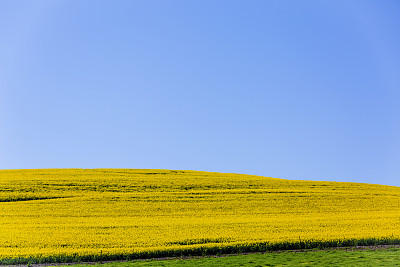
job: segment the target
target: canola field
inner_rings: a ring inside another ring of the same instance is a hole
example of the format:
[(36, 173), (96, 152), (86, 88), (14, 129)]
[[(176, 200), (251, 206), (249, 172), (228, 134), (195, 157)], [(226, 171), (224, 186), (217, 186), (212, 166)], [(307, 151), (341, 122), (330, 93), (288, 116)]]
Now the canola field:
[(72, 257), (84, 259), (103, 259), (117, 255), (141, 256), (146, 255), (173, 255), (164, 252), (185, 251), (189, 254), (200, 250), (204, 252), (226, 248), (248, 248), (269, 244), (292, 244), (304, 242), (329, 242), (333, 244), (348, 240), (400, 240), (400, 187), (367, 184), (289, 180), (257, 176), (191, 171), (121, 169), (39, 169), (35, 170), (0, 170), (0, 260), (24, 258), (59, 258)]

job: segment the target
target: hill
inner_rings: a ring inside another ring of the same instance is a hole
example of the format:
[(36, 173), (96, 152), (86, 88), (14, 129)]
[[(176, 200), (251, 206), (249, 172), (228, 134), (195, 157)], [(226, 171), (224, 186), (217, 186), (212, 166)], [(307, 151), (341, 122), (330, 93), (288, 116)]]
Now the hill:
[(400, 230), (400, 187), (367, 184), (287, 180), (260, 176), (188, 171), (121, 169), (40, 169), (34, 170), (0, 170), (0, 263), (69, 261), (82, 260), (145, 258), (163, 256), (191, 255), (251, 251), (370, 244), (385, 244), (398, 243)]

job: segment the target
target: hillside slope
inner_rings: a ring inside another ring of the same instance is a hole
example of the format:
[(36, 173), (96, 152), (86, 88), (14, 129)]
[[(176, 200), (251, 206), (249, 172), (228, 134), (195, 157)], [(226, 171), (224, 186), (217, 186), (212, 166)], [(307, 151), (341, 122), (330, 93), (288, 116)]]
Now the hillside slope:
[(288, 244), (302, 242), (335, 242), (353, 239), (385, 238), (397, 240), (400, 236), (400, 187), (367, 184), (286, 180), (258, 176), (190, 171), (120, 169), (47, 169), (43, 170), (0, 170), (0, 259), (27, 257), (40, 258), (54, 256), (93, 257), (97, 255), (139, 255), (165, 255), (165, 251), (195, 251), (201, 247), (203, 251), (227, 247), (249, 247), (261, 244)]

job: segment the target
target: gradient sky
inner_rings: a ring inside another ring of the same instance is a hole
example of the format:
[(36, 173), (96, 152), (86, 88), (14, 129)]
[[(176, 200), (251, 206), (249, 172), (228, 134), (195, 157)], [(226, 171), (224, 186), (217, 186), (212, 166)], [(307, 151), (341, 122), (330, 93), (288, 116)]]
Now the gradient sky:
[(295, 179), (364, 182), (400, 186), (400, 2), (396, 0), (290, 1), (173, 0), (169, 1), (35, 0), (0, 0), (0, 169), (33, 168), (136, 168), (179, 169), (240, 173)]

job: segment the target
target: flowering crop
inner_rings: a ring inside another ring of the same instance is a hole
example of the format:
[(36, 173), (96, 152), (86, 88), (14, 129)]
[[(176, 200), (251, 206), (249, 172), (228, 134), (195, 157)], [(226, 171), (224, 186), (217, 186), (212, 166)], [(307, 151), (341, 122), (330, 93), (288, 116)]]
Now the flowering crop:
[(46, 169), (42, 170), (0, 170), (0, 259), (57, 257), (66, 256), (84, 257), (88, 255), (129, 255), (147, 253), (157, 255), (157, 251), (170, 251), (208, 249), (263, 244), (281, 244), (299, 242), (336, 242), (374, 238), (400, 239), (400, 188), (380, 185), (348, 183), (287, 180), (259, 176), (188, 171), (121, 169)]

